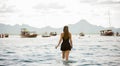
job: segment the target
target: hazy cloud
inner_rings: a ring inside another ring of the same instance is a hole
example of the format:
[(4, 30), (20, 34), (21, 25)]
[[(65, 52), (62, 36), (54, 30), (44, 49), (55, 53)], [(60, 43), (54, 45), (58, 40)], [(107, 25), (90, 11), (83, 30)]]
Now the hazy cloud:
[(0, 9), (0, 13), (13, 12), (14, 12), (13, 6), (6, 6), (5, 4), (1, 6)]
[(0, 13), (8, 13), (15, 12), (15, 11), (14, 7), (16, 6), (10, 5), (7, 4), (8, 0), (0, 0)]
[(115, 12), (115, 10), (120, 11), (119, 7), (120, 9), (120, 0), (80, 0), (80, 2), (85, 3), (91, 4), (92, 6), (104, 8), (106, 7), (107, 8), (113, 9)]
[(117, 0), (118, 1), (112, 0), (108, 0), (100, 2), (100, 4), (120, 4), (120, 0), (119, 1)]
[[(120, 9), (120, 0), (104, 0), (106, 1), (102, 1), (98, 3), (98, 5), (108, 7), (113, 10), (116, 11), (120, 11), (119, 7)], [(119, 13), (120, 13), (120, 12), (116, 12)]]
[(66, 7), (57, 3), (53, 3), (45, 4), (40, 3), (33, 7), (33, 8), (39, 10), (44, 10), (57, 9), (64, 9)]
[(80, 0), (80, 2), (84, 3), (95, 4), (120, 4), (120, 0)]
[(80, 2), (85, 3), (94, 3), (98, 1), (99, 0), (80, 0)]

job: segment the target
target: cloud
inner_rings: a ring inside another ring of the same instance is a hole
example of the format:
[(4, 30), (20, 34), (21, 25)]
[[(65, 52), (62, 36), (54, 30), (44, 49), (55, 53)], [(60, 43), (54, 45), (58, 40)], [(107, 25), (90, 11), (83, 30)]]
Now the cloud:
[(10, 12), (14, 12), (14, 10), (12, 6), (9, 7), (4, 4), (4, 6), (3, 4), (0, 8), (0, 13), (5, 13)]
[(80, 0), (80, 2), (84, 3), (95, 4), (120, 4), (120, 0)]
[[(120, 0), (106, 0), (104, 1), (100, 1), (98, 4), (99, 6), (106, 7), (115, 11), (119, 11), (120, 11), (119, 7), (120, 9)], [(120, 12), (119, 12), (119, 13), (120, 13)]]
[(64, 9), (66, 7), (57, 3), (52, 3), (44, 4), (46, 3), (42, 4), (44, 3), (40, 3), (38, 4), (34, 6), (33, 5), (33, 9), (40, 10), (44, 10), (57, 9)]
[(108, 0), (100, 2), (100, 4), (120, 4), (120, 1)]
[(98, 1), (99, 0), (80, 0), (81, 3), (94, 3)]
[(14, 6), (10, 5), (7, 4), (8, 0), (2, 1), (4, 0), (0, 0), (0, 13), (8, 13), (15, 12)]
[(120, 0), (80, 0), (80, 2), (89, 4), (95, 7), (96, 8), (101, 7), (99, 8), (104, 8), (107, 9), (105, 8), (109, 9), (107, 8), (112, 9), (118, 11), (120, 11), (119, 7), (120, 9)]

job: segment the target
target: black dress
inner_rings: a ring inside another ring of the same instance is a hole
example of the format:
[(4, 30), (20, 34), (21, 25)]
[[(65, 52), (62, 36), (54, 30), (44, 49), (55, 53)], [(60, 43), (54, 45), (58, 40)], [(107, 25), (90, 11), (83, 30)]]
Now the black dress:
[(71, 50), (71, 47), (69, 42), (69, 38), (65, 39), (63, 37), (63, 41), (61, 45), (61, 51)]

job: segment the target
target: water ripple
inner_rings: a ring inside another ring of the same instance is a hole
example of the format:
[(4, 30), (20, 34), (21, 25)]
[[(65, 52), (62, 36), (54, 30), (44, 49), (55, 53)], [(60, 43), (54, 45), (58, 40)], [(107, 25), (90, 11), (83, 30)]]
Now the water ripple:
[[(116, 38), (112, 37), (102, 37), (98, 36), (98, 38), (96, 38), (91, 36), (90, 38), (85, 37), (80, 39), (76, 38), (73, 38), (73, 48), (70, 53), (69, 61), (67, 62), (63, 61), (61, 57), (61, 51), (58, 49), (54, 49), (55, 45), (57, 44), (56, 42), (58, 41), (58, 37), (45, 38), (45, 39), (41, 37), (32, 39), (28, 38), (22, 39), (24, 38), (16, 38), (0, 39), (0, 66), (119, 66), (120, 64), (120, 42), (116, 41)], [(54, 40), (54, 41), (52, 40), (53, 38)]]

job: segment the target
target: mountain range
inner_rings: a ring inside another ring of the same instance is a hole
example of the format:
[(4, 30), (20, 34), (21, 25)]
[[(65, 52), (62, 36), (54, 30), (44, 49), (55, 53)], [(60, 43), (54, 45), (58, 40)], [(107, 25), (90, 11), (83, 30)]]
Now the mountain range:
[[(18, 25), (18, 24), (11, 26), (12, 25), (1, 24), (0, 22), (0, 33), (16, 34), (20, 34), (21, 28), (27, 28), (27, 30), (32, 31), (34, 31), (38, 34), (42, 34), (46, 32), (49, 32), (47, 33), (52, 32), (57, 32), (59, 34), (63, 31), (63, 27), (59, 28), (53, 28), (49, 26), (44, 27), (42, 28), (38, 28), (30, 26), (26, 24)], [(69, 27), (69, 31), (73, 34), (79, 34), (81, 32), (89, 34), (92, 33), (90, 34), (95, 34), (100, 32), (100, 30), (109, 29), (111, 29), (115, 32), (119, 32), (120, 30), (120, 28), (116, 28), (112, 27), (106, 28), (104, 27), (91, 24), (87, 21), (83, 19), (84, 20), (81, 20), (78, 22), (74, 24), (70, 24), (68, 25)]]

